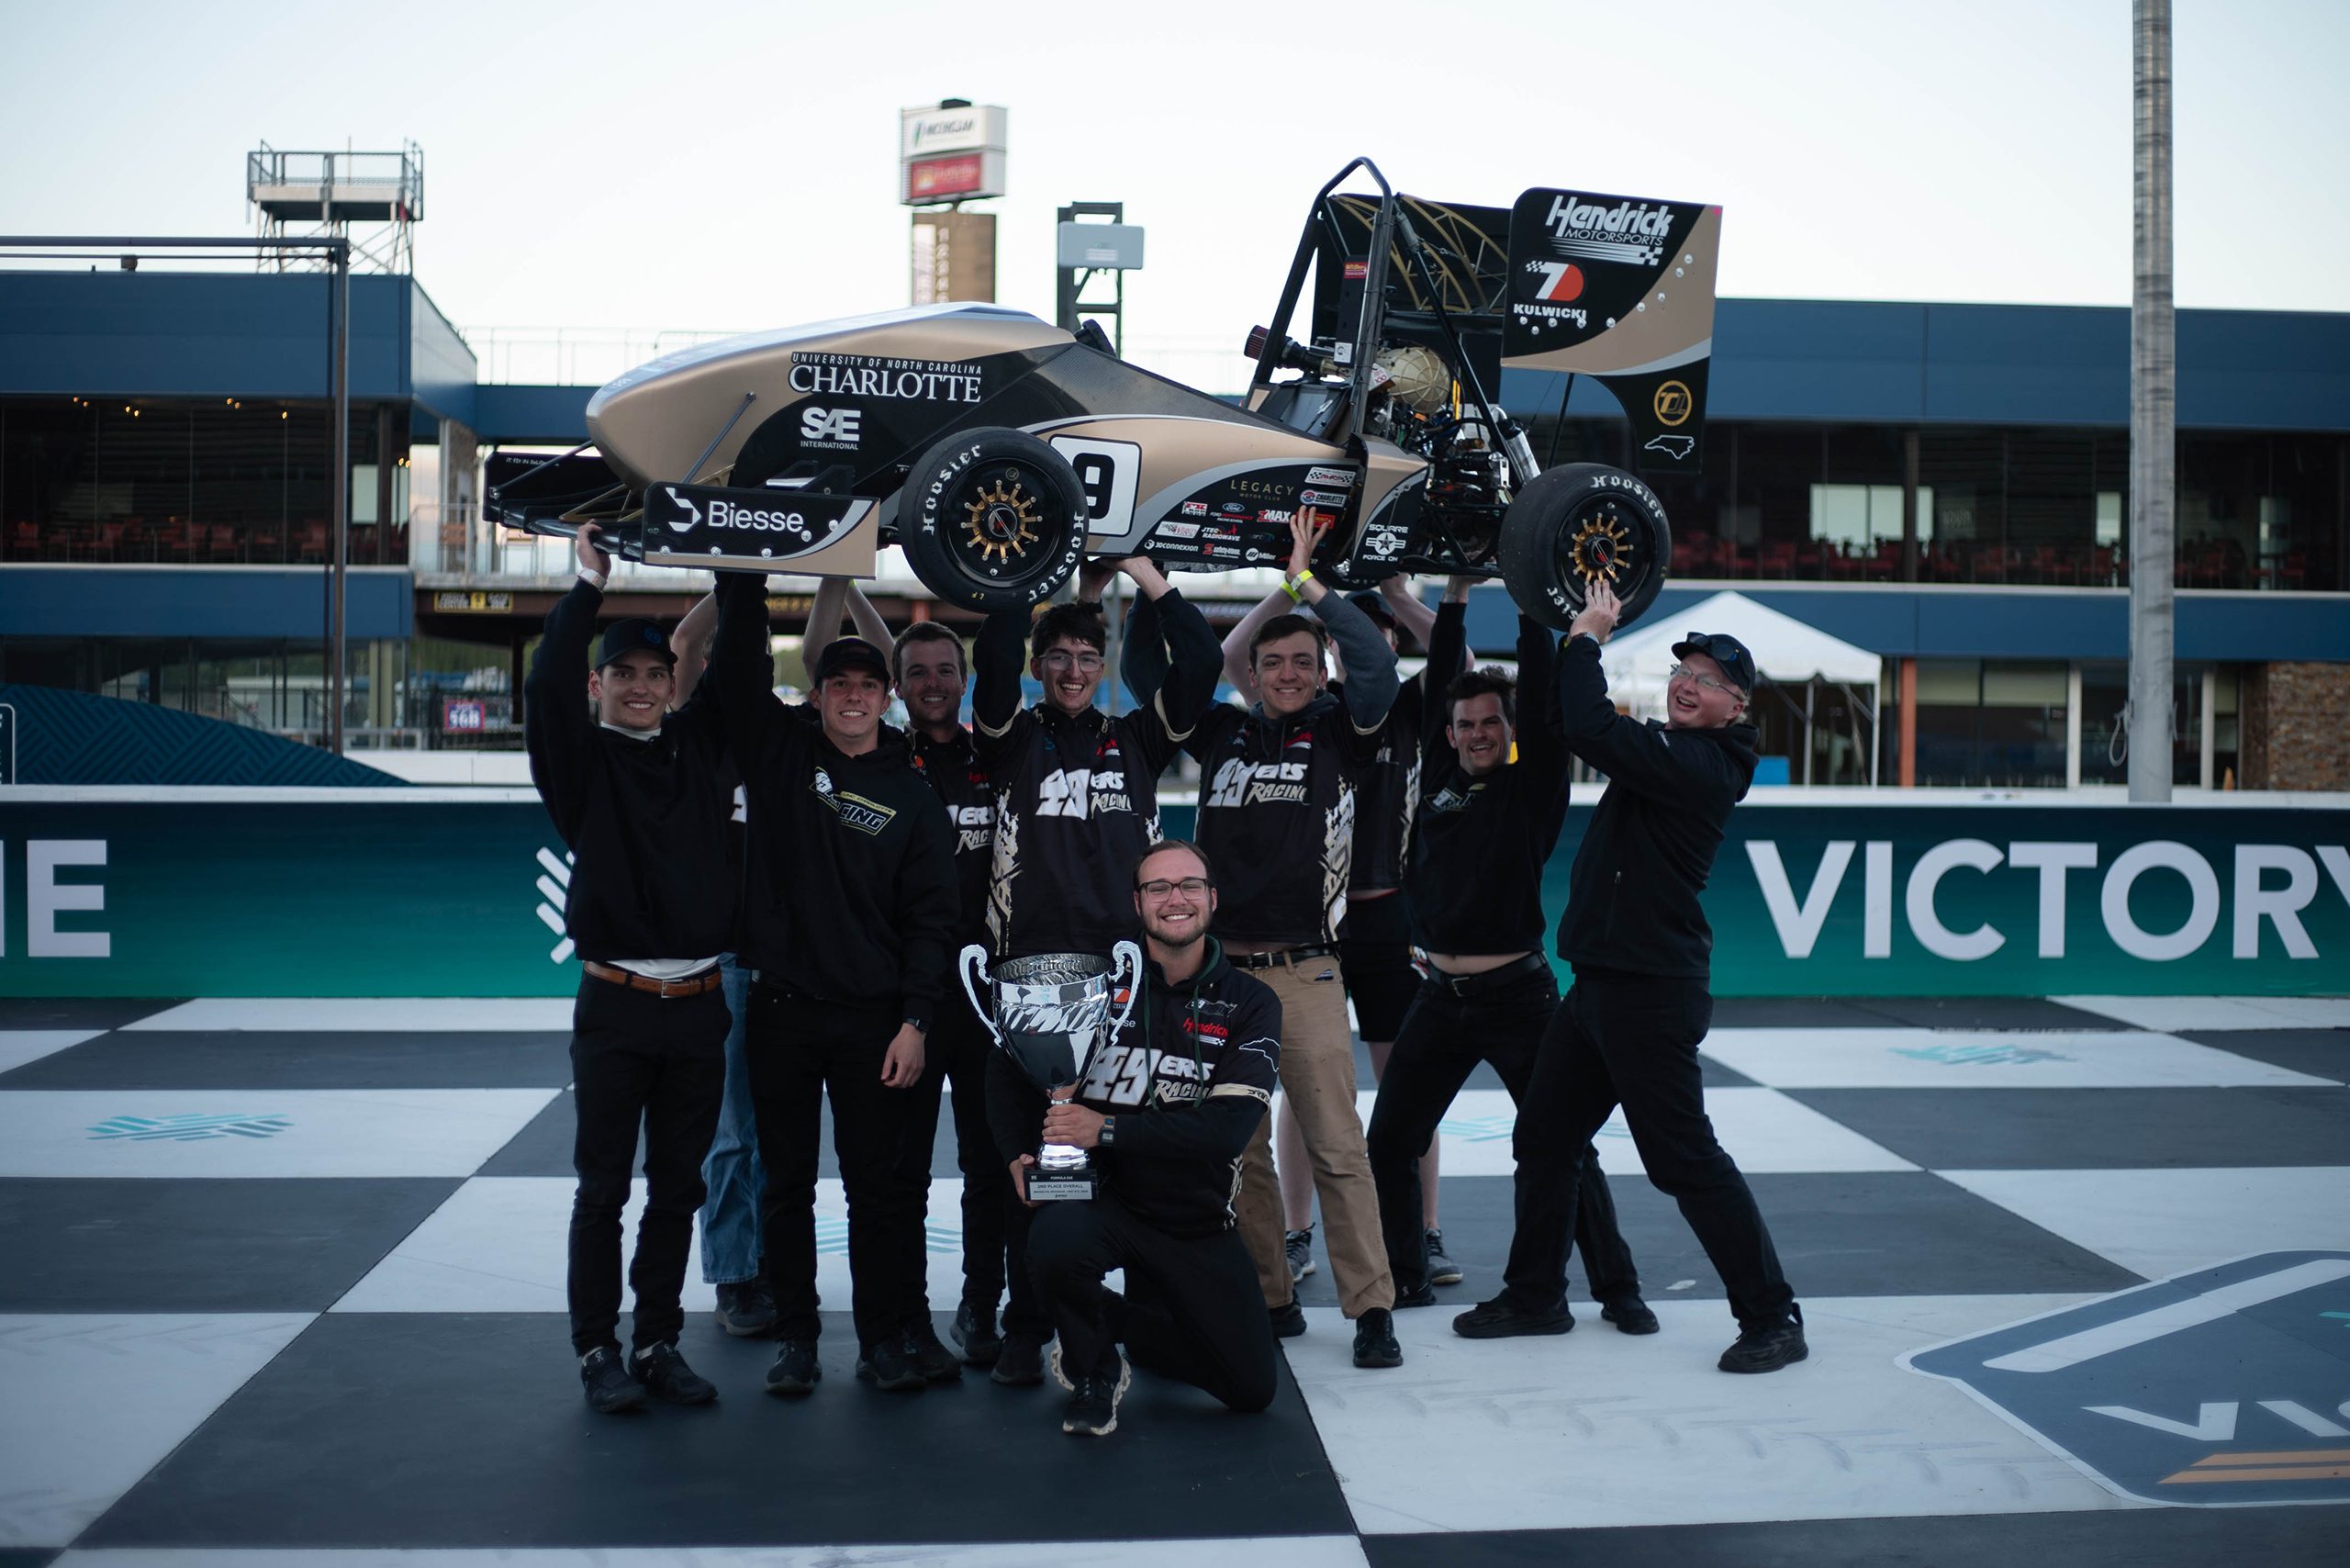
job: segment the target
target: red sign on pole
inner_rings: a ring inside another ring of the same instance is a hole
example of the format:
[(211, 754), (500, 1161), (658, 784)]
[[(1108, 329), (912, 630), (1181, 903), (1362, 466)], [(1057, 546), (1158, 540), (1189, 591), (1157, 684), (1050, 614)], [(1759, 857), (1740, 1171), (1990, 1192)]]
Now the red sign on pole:
[(446, 698), (443, 701), (442, 729), (444, 733), (476, 733), (487, 729), (487, 705), (482, 700)]
[(907, 168), (908, 201), (944, 200), (977, 194), (986, 188), (984, 156), (975, 151), (910, 162)]

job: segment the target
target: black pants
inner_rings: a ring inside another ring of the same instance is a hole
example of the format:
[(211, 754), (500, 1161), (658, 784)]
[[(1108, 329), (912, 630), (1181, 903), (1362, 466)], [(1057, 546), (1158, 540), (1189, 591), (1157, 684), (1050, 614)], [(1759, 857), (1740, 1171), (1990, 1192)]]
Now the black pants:
[(901, 1148), (914, 1092), (884, 1087), (880, 1075), (888, 1047), (903, 1021), (896, 1002), (860, 1004), (822, 1001), (762, 978), (751, 989), (745, 1050), (766, 1184), (762, 1204), (764, 1271), (778, 1305), (779, 1337), (814, 1339), (820, 1332), (814, 1204), (822, 1103), (830, 1095), (836, 1157), (846, 1193), (853, 1316), (861, 1348), (893, 1336), (907, 1327), (907, 1302), (920, 1299), (923, 1269), (923, 1219), (920, 1196), (900, 1175)]
[[(1491, 1062), (1519, 1109), (1518, 1128), (1528, 1126), (1528, 1092), (1543, 1034), (1560, 1006), (1555, 980), (1546, 967), (1543, 971), (1502, 983), (1492, 991), (1463, 998), (1435, 980), (1424, 980), (1401, 1026), (1378, 1091), (1367, 1139), (1391, 1270), (1399, 1294), (1423, 1289), (1428, 1281), (1419, 1159), (1465, 1081), (1480, 1060)], [(1572, 1229), (1594, 1299), (1605, 1302), (1639, 1292), (1636, 1266), (1618, 1228), (1610, 1190), (1589, 1140), (1595, 1127), (1572, 1145), (1583, 1157)], [(1560, 1257), (1560, 1284), (1550, 1302), (1563, 1294), (1564, 1256)]]
[(1529, 1305), (1554, 1299), (1562, 1287), (1567, 1219), (1578, 1201), (1582, 1162), (1566, 1157), (1594, 1136), (1619, 1102), (1651, 1183), (1675, 1200), (1726, 1287), (1731, 1307), (1742, 1327), (1784, 1322), (1795, 1300), (1751, 1191), (1731, 1158), (1720, 1148), (1704, 1107), (1697, 1047), (1709, 1028), (1713, 1002), (1703, 982), (1583, 969), (1545, 1032), (1528, 1090), (1522, 1099), (1516, 1137), (1516, 1230), (1505, 1275), (1510, 1295)]
[(724, 1081), (724, 1041), (732, 1022), (721, 991), (670, 1000), (583, 974), (575, 1007), (571, 1048), (576, 1122), (573, 1164), (578, 1179), (570, 1219), (566, 1291), (575, 1353), (614, 1345), (621, 1296), (621, 1212), (631, 1198), (640, 1126), (644, 1137), (647, 1198), (627, 1280), (634, 1297), (634, 1344), (639, 1350), (677, 1338), (684, 1324), (680, 1300), (695, 1215), (705, 1195), (701, 1167), (714, 1135)]
[[(924, 1077), (911, 1095), (899, 1177), (910, 1186), (920, 1213), (926, 1215), (932, 1156), (943, 1089), (950, 1078), (958, 1167), (962, 1176), (963, 1282), (961, 1300), (991, 1318), (1009, 1282), (1011, 1300), (1004, 1317), (1004, 1330), (1048, 1338), (1052, 1330), (1024, 1262), (1026, 1209), (1017, 1204), (1006, 1163), (999, 1159), (987, 1117), (985, 1077), (992, 1040), (964, 998), (957, 994), (945, 1002), (927, 1038)], [(926, 1274), (918, 1274), (905, 1309), (910, 1321), (928, 1313)], [(1008, 1251), (1014, 1263), (1007, 1271)]]
[[(1276, 1350), (1253, 1260), (1236, 1230), (1192, 1238), (1174, 1238), (1139, 1220), (1110, 1193), (1089, 1201), (1047, 1203), (1033, 1213), (1029, 1260), (1060, 1338), (1062, 1365), (1072, 1378), (1088, 1374), (1115, 1376), (1119, 1341), (1135, 1366), (1200, 1387), (1233, 1410), (1254, 1412), (1269, 1406), (1276, 1392)], [(1128, 1290), (1122, 1305), (1102, 1286), (1103, 1276), (1120, 1267), (1125, 1269)]]

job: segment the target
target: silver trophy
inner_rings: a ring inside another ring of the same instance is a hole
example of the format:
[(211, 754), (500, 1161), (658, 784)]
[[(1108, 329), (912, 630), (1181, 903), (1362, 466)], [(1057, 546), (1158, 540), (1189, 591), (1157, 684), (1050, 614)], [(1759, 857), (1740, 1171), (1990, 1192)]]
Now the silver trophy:
[[(1141, 994), (1144, 958), (1138, 944), (1124, 939), (1115, 945), (1112, 959), (1083, 953), (1044, 954), (1006, 961), (989, 979), (986, 946), (973, 943), (960, 951), (957, 968), (968, 997), (997, 1044), (1037, 1088), (1056, 1102), (1070, 1099), (1097, 1050), (1124, 1029)], [(1027, 1196), (1034, 1202), (1084, 1200), (1095, 1196), (1096, 1175), (1089, 1152), (1071, 1146), (1046, 1144), (1027, 1182)], [(1112, 1001), (1122, 976), (1126, 991), (1125, 1006), (1111, 1018)], [(981, 1001), (981, 988), (991, 987), (992, 1007)]]

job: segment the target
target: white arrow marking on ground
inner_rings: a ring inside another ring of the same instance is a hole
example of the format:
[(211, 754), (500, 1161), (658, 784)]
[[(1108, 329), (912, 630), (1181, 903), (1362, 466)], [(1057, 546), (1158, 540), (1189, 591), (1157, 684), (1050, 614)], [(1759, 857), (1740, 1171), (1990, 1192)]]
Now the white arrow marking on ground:
[(2083, 1331), (2004, 1355), (1983, 1364), (1992, 1370), (2033, 1372), (2061, 1371), (2093, 1359), (2227, 1316), (2243, 1309), (2350, 1277), (2350, 1260), (2335, 1260), (2311, 1262), (2218, 1288)]

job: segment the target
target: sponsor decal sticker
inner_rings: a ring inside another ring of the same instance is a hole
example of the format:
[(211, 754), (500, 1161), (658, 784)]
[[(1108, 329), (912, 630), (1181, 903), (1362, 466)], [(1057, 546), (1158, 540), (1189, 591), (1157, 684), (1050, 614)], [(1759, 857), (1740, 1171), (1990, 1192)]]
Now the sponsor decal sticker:
[(1204, 501), (1190, 500), (1182, 503), (1181, 510), (1181, 515), (1187, 517), (1203, 517), (1209, 514), (1210, 509)]
[(1196, 537), (1201, 532), (1201, 524), (1175, 521), (1161, 522), (1156, 532), (1162, 538), (1187, 539)]
[(801, 445), (805, 446), (838, 450), (854, 450), (859, 445), (861, 437), (861, 411), (854, 409), (829, 409), (811, 406), (802, 412), (800, 422)]
[(983, 375), (978, 364), (810, 352), (796, 353), (787, 383), (793, 391), (815, 395), (971, 404), (981, 401)]
[(1321, 506), (1344, 507), (1348, 498), (1345, 495), (1308, 489), (1302, 492), (1299, 498), (1302, 504), (1308, 506)]
[(1340, 487), (1350, 487), (1355, 478), (1352, 470), (1318, 466), (1308, 468), (1304, 481), (1310, 485)]
[(1676, 427), (1685, 422), (1694, 409), (1694, 398), (1687, 385), (1676, 379), (1663, 382), (1656, 388), (1652, 404), (1654, 413), (1659, 422), (1668, 427)]

